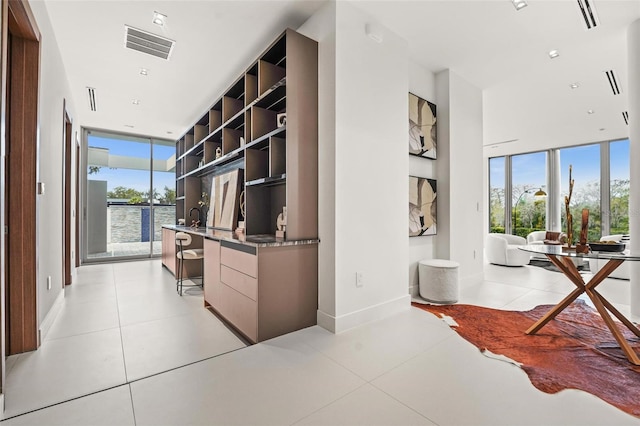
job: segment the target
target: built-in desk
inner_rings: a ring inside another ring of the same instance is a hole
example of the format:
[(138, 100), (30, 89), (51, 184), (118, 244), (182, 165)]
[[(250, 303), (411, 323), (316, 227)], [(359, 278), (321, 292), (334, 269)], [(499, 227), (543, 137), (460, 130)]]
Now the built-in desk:
[[(204, 250), (204, 304), (208, 306), (252, 342), (262, 341), (316, 324), (318, 292), (318, 272), (317, 261), (319, 240), (315, 239), (294, 241), (277, 239), (270, 235), (257, 235), (238, 238), (233, 232), (202, 228), (192, 228), (184, 226), (164, 225), (163, 230), (163, 264), (171, 269), (165, 262), (171, 264), (170, 255), (175, 259), (175, 232), (182, 231), (201, 237)], [(169, 243), (173, 244), (173, 254), (169, 253)], [(165, 230), (167, 238), (173, 238), (165, 243)]]

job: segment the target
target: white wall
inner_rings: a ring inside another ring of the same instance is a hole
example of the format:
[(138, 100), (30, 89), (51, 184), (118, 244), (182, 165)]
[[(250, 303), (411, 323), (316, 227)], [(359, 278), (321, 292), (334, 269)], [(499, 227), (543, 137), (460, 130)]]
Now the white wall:
[[(418, 262), (421, 260), (435, 258), (435, 248), (438, 235), (434, 236), (424, 236), (408, 238), (409, 248), (409, 293), (416, 296), (419, 290), (418, 285)], [(434, 74), (415, 63), (411, 61), (409, 63), (409, 92), (414, 94), (435, 104), (439, 113), (439, 106), (435, 91), (435, 78)], [(409, 156), (409, 176), (425, 177), (438, 180), (435, 170), (435, 161), (413, 156)]]
[[(37, 282), (39, 325), (51, 321), (46, 317), (63, 294), (63, 214), (64, 210), (63, 197), (64, 146), (63, 133), (63, 99), (66, 99), (66, 107), (73, 119), (74, 108), (65, 71), (44, 2), (33, 0), (30, 4), (41, 34), (39, 113), (39, 152), (38, 181), (45, 183), (45, 193), (38, 196), (38, 207), (39, 211), (37, 228), (38, 252), (38, 269)], [(47, 275), (52, 277), (52, 288), (47, 291)], [(72, 135), (78, 130), (75, 123)]]
[(436, 173), (438, 177), (438, 225), (437, 257), (456, 261), (460, 263), (460, 280), (481, 281), (483, 271), (483, 237), (486, 228), (483, 221), (483, 207), (486, 196), (483, 190), (483, 116), (482, 91), (450, 70), (446, 70), (436, 74), (436, 90), (438, 102), (438, 132), (439, 146)]
[[(332, 331), (339, 332), (354, 326), (409, 307), (407, 261), (409, 254), (407, 239), (407, 174), (409, 163), (406, 146), (407, 121), (408, 49), (405, 41), (378, 24), (358, 8), (350, 3), (339, 2), (326, 6), (298, 30), (319, 41), (320, 59), (320, 165), (319, 169), (320, 217), (329, 216), (321, 220), (319, 265), (320, 273), (318, 323)], [(365, 34), (365, 23), (373, 23), (384, 38), (383, 43), (376, 43)], [(363, 287), (356, 287), (356, 272), (363, 273)], [(334, 101), (325, 92), (334, 89)], [(335, 67), (331, 60), (333, 50)]]

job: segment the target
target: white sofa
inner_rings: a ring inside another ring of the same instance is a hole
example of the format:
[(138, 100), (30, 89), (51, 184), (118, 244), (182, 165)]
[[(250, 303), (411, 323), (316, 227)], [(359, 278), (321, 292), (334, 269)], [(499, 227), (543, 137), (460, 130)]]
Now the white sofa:
[(485, 253), (488, 262), (493, 264), (507, 266), (523, 266), (528, 264), (530, 260), (530, 253), (519, 249), (519, 247), (527, 245), (526, 239), (522, 237), (509, 234), (491, 233), (487, 235), (485, 247)]
[[(630, 275), (629, 266), (628, 262), (624, 262), (609, 275), (610, 278), (615, 278), (627, 280), (630, 280)], [(608, 260), (604, 259), (589, 259), (589, 265), (590, 271), (593, 275), (602, 267), (606, 264)], [(614, 241), (621, 242), (624, 235), (620, 234), (611, 235), (603, 236), (599, 241)], [(629, 254), (629, 246), (628, 241), (624, 251)]]
[[(548, 231), (533, 231), (526, 236), (527, 245), (544, 245), (549, 233)], [(543, 254), (531, 253), (531, 259), (549, 261), (548, 257)], [(561, 242), (566, 240), (566, 235), (563, 233), (561, 231), (559, 237)]]

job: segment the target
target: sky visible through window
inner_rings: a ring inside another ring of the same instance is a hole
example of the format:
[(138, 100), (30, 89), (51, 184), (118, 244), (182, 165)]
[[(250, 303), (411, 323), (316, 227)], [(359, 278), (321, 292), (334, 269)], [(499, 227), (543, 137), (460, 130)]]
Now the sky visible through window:
[[(131, 188), (141, 192), (149, 192), (149, 170), (134, 170), (121, 168), (113, 169), (106, 167), (101, 167), (99, 172), (89, 175), (89, 180), (103, 180), (107, 181), (107, 190), (110, 191), (119, 186), (127, 188)], [(150, 151), (149, 142), (136, 142), (112, 138), (108, 138), (89, 135), (89, 146), (108, 149), (111, 155), (115, 155), (149, 159), (150, 155)], [(153, 176), (155, 189), (162, 194), (165, 187), (171, 188), (175, 188), (175, 173), (160, 173), (156, 172)], [(170, 146), (154, 143), (153, 150), (155, 160), (166, 160), (175, 154), (175, 146)]]
[[(599, 181), (600, 168), (599, 164), (600, 158), (599, 144), (595, 144), (563, 150), (561, 157), (562, 177), (561, 188), (568, 188), (568, 165), (572, 164), (572, 174), (576, 187)], [(525, 155), (513, 155), (512, 160), (512, 167), (519, 172), (513, 174), (513, 186), (536, 186), (546, 184), (538, 182), (540, 178), (540, 173), (546, 170), (544, 152)], [(624, 140), (610, 143), (611, 175), (611, 180), (620, 179), (629, 179), (629, 140)], [(505, 178), (504, 162), (493, 162), (489, 162), (491, 167), (490, 174), (493, 186), (502, 186)]]

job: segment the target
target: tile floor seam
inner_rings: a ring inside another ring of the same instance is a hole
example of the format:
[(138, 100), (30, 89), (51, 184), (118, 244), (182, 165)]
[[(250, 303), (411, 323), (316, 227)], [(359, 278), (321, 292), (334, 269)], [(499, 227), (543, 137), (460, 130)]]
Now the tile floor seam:
[(308, 418), (313, 415), (326, 408), (347, 397), (365, 386), (366, 386), (370, 383), (366, 382), (358, 386), (354, 389), (335, 399), (329, 402), (310, 413), (306, 415), (301, 417), (295, 421), (289, 424), (290, 426), (294, 426), (299, 423), (303, 420)]
[(132, 412), (134, 425), (135, 426), (137, 425), (137, 422), (135, 414), (135, 405), (134, 403), (132, 390), (130, 384), (127, 384), (127, 386), (129, 390), (130, 399)]
[(120, 339), (122, 358), (125, 377), (125, 380), (127, 384), (129, 383), (127, 370), (126, 357), (124, 346), (124, 342), (122, 334), (122, 326), (120, 314), (120, 309), (118, 299), (118, 292), (115, 274), (114, 275), (113, 281), (115, 294), (116, 304), (116, 309), (118, 320), (118, 330)]
[(118, 388), (124, 386), (128, 386), (128, 383), (122, 383), (92, 392), (74, 397), (61, 401), (40, 407), (27, 411), (23, 413), (15, 414), (5, 418), (0, 418), (0, 423), (12, 419), (23, 416), (43, 410), (47, 409), (63, 404), (97, 394)]
[(421, 413), (415, 409), (401, 401), (394, 396), (372, 383), (368, 383), (376, 389), (389, 397), (400, 404), (412, 411), (418, 415), (426, 419), (430, 422), (437, 426), (440, 426), (440, 424), (436, 422), (436, 421), (425, 415)]
[(97, 329), (89, 331), (83, 332), (78, 333), (66, 336), (54, 337), (46, 337), (44, 341), (41, 343), (43, 344), (50, 341), (56, 341), (75, 337), (80, 336), (91, 335), (89, 334), (104, 332), (110, 330), (118, 329), (121, 327), (117, 326), (113, 326), (115, 327), (109, 327), (102, 329)]

